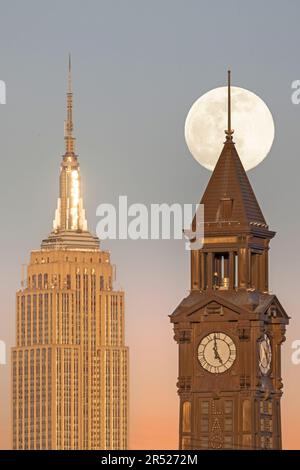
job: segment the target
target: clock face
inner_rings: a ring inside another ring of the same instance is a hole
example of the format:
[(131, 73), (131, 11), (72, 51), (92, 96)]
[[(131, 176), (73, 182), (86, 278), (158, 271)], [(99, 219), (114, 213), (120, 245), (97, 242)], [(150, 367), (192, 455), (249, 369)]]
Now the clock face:
[(198, 360), (203, 368), (211, 373), (217, 374), (222, 373), (229, 369), (234, 363), (236, 356), (236, 346), (232, 339), (224, 333), (220, 332), (213, 332), (202, 339), (198, 347)]
[(265, 375), (269, 372), (271, 367), (272, 353), (271, 345), (269, 337), (268, 337), (265, 333), (263, 337), (259, 342), (259, 365), (261, 372)]

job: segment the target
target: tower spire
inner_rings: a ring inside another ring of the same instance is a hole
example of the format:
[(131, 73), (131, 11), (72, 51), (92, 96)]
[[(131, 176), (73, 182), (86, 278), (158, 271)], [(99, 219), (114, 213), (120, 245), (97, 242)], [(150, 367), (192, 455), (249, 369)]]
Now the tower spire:
[(59, 186), (59, 195), (53, 223), (53, 229), (48, 238), (42, 241), (42, 249), (78, 249), (99, 250), (99, 239), (91, 234), (88, 230), (82, 196), (80, 168), (78, 157), (75, 153), (74, 149), (73, 124), (72, 114), (73, 108), (73, 96), (71, 66), (71, 57), (69, 53), (67, 80), (67, 117), (65, 121), (65, 139), (66, 149), (63, 155), (60, 167)]
[(71, 63), (71, 55), (69, 52), (69, 58), (68, 75), (68, 93), (72, 93), (72, 80)]
[(74, 143), (75, 139), (73, 136), (73, 100), (72, 81), (71, 58), (71, 54), (69, 54), (68, 75), (67, 98), (67, 118), (65, 122), (65, 136), (66, 154), (74, 154)]
[(231, 127), (231, 72), (229, 69), (227, 73), (228, 77), (228, 85), (227, 83), (228, 91), (228, 104), (227, 109), (228, 119), (227, 130), (225, 130), (226, 137), (226, 141), (232, 141), (232, 136), (234, 132), (234, 131)]

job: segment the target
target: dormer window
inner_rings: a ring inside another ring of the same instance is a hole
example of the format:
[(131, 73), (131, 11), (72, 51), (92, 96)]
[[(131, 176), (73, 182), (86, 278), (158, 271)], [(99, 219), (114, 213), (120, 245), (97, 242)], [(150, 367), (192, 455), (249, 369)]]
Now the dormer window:
[(233, 206), (233, 199), (231, 198), (221, 198), (219, 207), (218, 211), (218, 215), (217, 217), (220, 222), (224, 221), (228, 221), (231, 219)]

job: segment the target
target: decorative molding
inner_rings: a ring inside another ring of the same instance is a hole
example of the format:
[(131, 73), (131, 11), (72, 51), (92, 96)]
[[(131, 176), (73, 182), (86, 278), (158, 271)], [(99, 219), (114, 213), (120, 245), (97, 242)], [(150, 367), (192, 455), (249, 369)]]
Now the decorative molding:
[(214, 314), (223, 315), (223, 306), (216, 302), (210, 302), (210, 303), (206, 305), (205, 310), (205, 315), (209, 315)]
[(176, 329), (175, 331), (174, 338), (176, 342), (180, 344), (189, 343), (191, 342), (192, 332), (192, 330), (190, 329)]
[(238, 328), (238, 332), (239, 340), (242, 341), (249, 341), (250, 339), (250, 328), (248, 327), (240, 327), (242, 328)]
[(190, 376), (186, 376), (188, 377), (179, 377), (177, 382), (178, 394), (182, 395), (183, 394), (189, 394), (191, 390), (191, 384), (192, 380)]

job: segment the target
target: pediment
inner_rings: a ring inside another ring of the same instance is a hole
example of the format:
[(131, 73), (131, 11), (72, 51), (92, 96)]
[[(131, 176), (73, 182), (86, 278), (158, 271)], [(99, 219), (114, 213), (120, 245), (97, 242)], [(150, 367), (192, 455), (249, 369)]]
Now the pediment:
[(201, 310), (204, 316), (222, 316), (229, 313), (235, 315), (240, 315), (246, 312), (245, 310), (227, 300), (219, 296), (215, 296), (215, 298), (198, 304), (194, 305), (193, 309), (187, 313), (187, 316), (191, 316), (195, 314)]
[[(230, 310), (231, 314), (238, 315), (244, 314), (246, 310), (243, 308), (231, 302), (227, 299), (219, 295), (210, 292), (209, 294), (205, 293), (199, 294), (192, 294), (182, 301), (170, 317), (190, 317), (200, 312), (206, 316), (220, 315), (222, 316)], [(191, 318), (188, 320), (192, 320)]]
[(275, 295), (272, 295), (268, 302), (263, 305), (260, 309), (260, 313), (267, 316), (270, 320), (274, 321), (279, 320), (284, 320), (284, 322), (288, 322), (290, 317), (287, 314), (285, 310)]
[(248, 319), (260, 317), (264, 321), (276, 322), (288, 324), (289, 317), (275, 295), (258, 293), (249, 291), (229, 292), (225, 295), (210, 291), (211, 292), (196, 292), (192, 293), (182, 301), (171, 315), (171, 321), (175, 322), (182, 321), (199, 321), (200, 317), (212, 320), (217, 317), (230, 320), (236, 320), (246, 315)]

